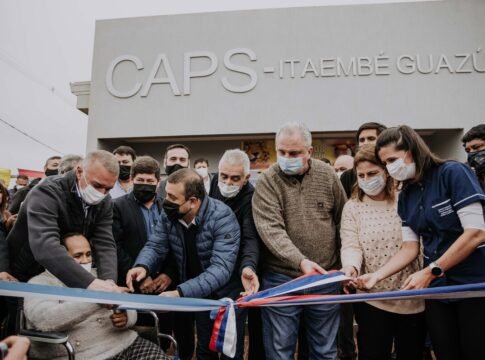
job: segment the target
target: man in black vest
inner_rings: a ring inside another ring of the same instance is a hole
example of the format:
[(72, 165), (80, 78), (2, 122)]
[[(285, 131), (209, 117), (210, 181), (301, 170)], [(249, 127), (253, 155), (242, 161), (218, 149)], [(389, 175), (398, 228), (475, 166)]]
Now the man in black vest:
[[(123, 286), (126, 281), (126, 274), (135, 264), (135, 260), (155, 228), (159, 220), (163, 201), (157, 193), (157, 188), (160, 182), (160, 164), (150, 156), (141, 156), (136, 159), (131, 167), (131, 178), (133, 182), (133, 188), (131, 192), (114, 200), (113, 217), (113, 234), (117, 245), (118, 263), (118, 285)], [(160, 332), (171, 334), (174, 330), (179, 346), (179, 356), (183, 359), (192, 359), (194, 345), (194, 336), (190, 329), (190, 325), (193, 325), (192, 314), (169, 314), (159, 314), (160, 322)], [(168, 289), (175, 289), (174, 285), (177, 277), (177, 270), (173, 257), (169, 256), (167, 263), (152, 276), (148, 276), (139, 286), (140, 292), (146, 294), (158, 294)], [(137, 324), (144, 325), (148, 320), (140, 315)], [(162, 348), (166, 349), (169, 344), (162, 344)]]

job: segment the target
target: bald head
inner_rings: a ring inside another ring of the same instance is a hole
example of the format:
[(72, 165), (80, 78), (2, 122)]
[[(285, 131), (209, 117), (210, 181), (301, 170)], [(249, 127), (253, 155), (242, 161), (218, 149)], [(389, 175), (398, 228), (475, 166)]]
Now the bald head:
[(345, 171), (353, 168), (353, 166), (354, 160), (352, 156), (348, 155), (339, 155), (335, 161), (334, 166), (335, 171), (339, 174)]

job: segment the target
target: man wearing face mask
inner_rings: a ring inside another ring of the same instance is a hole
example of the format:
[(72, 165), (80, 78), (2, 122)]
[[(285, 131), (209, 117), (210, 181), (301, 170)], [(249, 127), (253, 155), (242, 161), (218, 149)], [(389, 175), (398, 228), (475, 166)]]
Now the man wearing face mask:
[(111, 198), (115, 199), (125, 195), (132, 191), (133, 183), (130, 174), (132, 165), (136, 158), (136, 154), (133, 148), (126, 146), (120, 146), (113, 151), (114, 155), (118, 161), (120, 169), (118, 179), (113, 187), (110, 191)]
[[(193, 169), (181, 169), (168, 176), (166, 187), (166, 197), (163, 203), (163, 211), (154, 233), (148, 240), (135, 261), (136, 266), (127, 273), (126, 283), (133, 292), (133, 281), (141, 281), (156, 272), (160, 265), (166, 262), (167, 255), (171, 252), (175, 258), (180, 283), (175, 290), (162, 292), (160, 296), (206, 298), (220, 298), (232, 274), (239, 250), (240, 232), (236, 217), (228, 206), (206, 195), (202, 179)], [(214, 355), (208, 348), (212, 329), (212, 322), (208, 311), (194, 314), (196, 320), (198, 340), (197, 349), (197, 359), (213, 359)]]
[(200, 158), (194, 161), (194, 168), (198, 174), (202, 177), (207, 194), (208, 193), (210, 192), (211, 181), (212, 177), (210, 173), (209, 172), (209, 164), (208, 160), (203, 158)]
[[(11, 203), (9, 208), (9, 212), (13, 215), (18, 213), (23, 202), (26, 198), (27, 194), (38, 184), (44, 179), (42, 178), (36, 178), (30, 182), (30, 184), (26, 186), (19, 190), (11, 200)], [(61, 158), (60, 156), (53, 156), (48, 158), (44, 166), (44, 172), (47, 177), (51, 176), (58, 175), (58, 170)]]
[(354, 160), (352, 156), (348, 155), (341, 155), (336, 158), (334, 165), (334, 168), (336, 172), (338, 177), (340, 178), (343, 173), (348, 170), (353, 168), (353, 166)]
[[(230, 283), (226, 286), (227, 296), (236, 299), (242, 291), (244, 295), (250, 295), (259, 291), (259, 279), (257, 275), (259, 256), (260, 239), (254, 224), (251, 203), (254, 191), (253, 185), (249, 183), (250, 173), (250, 162), (247, 154), (239, 149), (234, 149), (226, 151), (220, 160), (218, 176), (213, 178), (211, 185), (210, 196), (223, 202), (231, 208), (236, 216), (241, 230), (241, 239), (238, 259)], [(260, 309), (249, 309), (249, 355), (249, 359), (264, 359), (264, 351), (262, 351), (262, 337), (260, 313)], [(246, 317), (245, 313), (237, 313), (238, 329), (238, 345), (244, 346), (244, 326)], [(239, 351), (242, 355), (243, 348)]]
[[(263, 173), (258, 180), (253, 199), (253, 212), (255, 224), (261, 238), (268, 250), (263, 258), (262, 288), (267, 289), (280, 285), (297, 277), (315, 271), (324, 273), (328, 270), (340, 268), (338, 227), (346, 197), (339, 180), (333, 169), (321, 161), (310, 158), (313, 152), (311, 134), (303, 123), (289, 122), (279, 129), (276, 136), (276, 147), (278, 162)], [(262, 310), (265, 352), (268, 359), (289, 359), (294, 357), (296, 347), (300, 318), (304, 323), (307, 333), (309, 359), (333, 359), (337, 356), (336, 339), (339, 321), (339, 305), (313, 305), (275, 308), (266, 307)], [(337, 284), (330, 284), (314, 290), (310, 294), (337, 294), (341, 287)]]
[[(26, 281), (46, 269), (69, 287), (87, 288), (92, 290), (123, 291), (113, 283), (117, 279), (116, 246), (112, 233), (112, 202), (108, 194), (118, 177), (119, 167), (115, 157), (106, 151), (99, 150), (89, 153), (83, 163), (63, 177), (49, 177), (33, 189), (22, 205), (17, 221), (7, 238), (9, 249), (12, 274), (21, 281)], [(72, 232), (80, 233), (91, 239), (100, 280), (85, 271), (67, 253), (59, 241), (63, 235)]]
[[(136, 332), (129, 329), (135, 324), (137, 317), (137, 312), (132, 310), (124, 311), (113, 311), (97, 304), (63, 301), (34, 297), (25, 297), (24, 309), (26, 321), (29, 327), (43, 331), (61, 331), (66, 332), (75, 349), (76, 358), (85, 359), (157, 359), (168, 359), (165, 353), (155, 344), (138, 336)], [(81, 234), (74, 233), (65, 235), (61, 241), (71, 259), (82, 267), (85, 272), (94, 277), (98, 276), (96, 270), (92, 268), (92, 256), (90, 242)], [(66, 359), (65, 349), (58, 345), (33, 343), (29, 355), (37, 359)], [(47, 270), (29, 280), (31, 284), (65, 287), (63, 283)]]
[[(180, 169), (189, 168), (190, 166), (190, 152), (189, 148), (182, 144), (174, 144), (167, 147), (164, 156), (164, 166), (166, 175), (169, 176), (176, 171)], [(159, 187), (158, 192), (161, 198), (164, 199), (166, 195), (165, 189), (166, 185), (166, 179), (161, 182)]]
[[(162, 200), (157, 194), (157, 190), (160, 180), (160, 167), (158, 162), (150, 156), (141, 156), (136, 159), (131, 168), (131, 177), (133, 181), (133, 191), (114, 200), (113, 213), (113, 235), (117, 244), (118, 266), (118, 285), (125, 285), (127, 272), (135, 265), (135, 260), (148, 239), (152, 235), (159, 220), (162, 209)], [(159, 268), (152, 276), (148, 276), (139, 286), (140, 292), (146, 294), (158, 294), (169, 288), (176, 276), (176, 268), (173, 257), (169, 256), (167, 262), (163, 268)], [(178, 326), (175, 331), (179, 347), (179, 354), (182, 358), (191, 357), (193, 351), (194, 343), (190, 344), (190, 337), (188, 337), (189, 346), (185, 344), (184, 337), (178, 336)], [(160, 322), (160, 332), (172, 334), (172, 314), (159, 314)], [(142, 314), (137, 325), (146, 325), (147, 319)], [(148, 318), (149, 324), (153, 322), (152, 318)], [(185, 356), (187, 351), (189, 355)]]
[(467, 160), (468, 164), (473, 168), (479, 180), (483, 190), (485, 190), (485, 124), (481, 124), (472, 128), (463, 136), (462, 140), (464, 148), (468, 155)]
[(14, 184), (13, 188), (8, 190), (10, 200), (11, 199), (12, 199), (15, 194), (21, 189), (28, 185), (29, 181), (29, 178), (25, 175), (18, 175), (16, 181), (15, 186)]

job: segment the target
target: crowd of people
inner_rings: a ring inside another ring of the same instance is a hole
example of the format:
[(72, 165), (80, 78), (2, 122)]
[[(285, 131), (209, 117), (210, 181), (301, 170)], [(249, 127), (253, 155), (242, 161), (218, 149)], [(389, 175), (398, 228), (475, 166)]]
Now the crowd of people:
[[(0, 183), (0, 280), (124, 293), (133, 292), (157, 296), (214, 299), (228, 297), (234, 299), (283, 284), (306, 273), (340, 270), (353, 280), (319, 286), (304, 294), (332, 294), (389, 291), (485, 282), (485, 159), (485, 124), (470, 129), (461, 140), (469, 159), (466, 164), (437, 157), (415, 131), (407, 126), (389, 128), (377, 123), (364, 123), (356, 133), (356, 155), (339, 157), (333, 166), (312, 157), (312, 134), (302, 123), (284, 123), (275, 136), (277, 162), (260, 175), (255, 187), (250, 182), (250, 162), (246, 153), (238, 149), (227, 150), (220, 158), (217, 174), (209, 173), (209, 160), (201, 158), (191, 163), (191, 150), (181, 143), (168, 146), (162, 164), (167, 177), (162, 180), (160, 163), (150, 156), (138, 156), (130, 146), (120, 146), (111, 153), (101, 150), (90, 152), (84, 157), (73, 155), (49, 157), (44, 167), (46, 178), (31, 180), (19, 175), (12, 190)], [(387, 360), (396, 355), (397, 359), (425, 359), (427, 348), (431, 348), (438, 360), (475, 359), (482, 357), (481, 331), (485, 322), (485, 298), (455, 300), (384, 300), (341, 305), (336, 304), (236, 309), (237, 345), (235, 359), (295, 359), (342, 359)], [(26, 297), (23, 303), (14, 298), (0, 298), (6, 336), (16, 334), (18, 306), (23, 306), (28, 327), (44, 331), (62, 331), (68, 333), (78, 359), (163, 359), (170, 344), (155, 345), (130, 328), (147, 320), (133, 311), (122, 311), (95, 304)], [(228, 359), (208, 349), (213, 323), (209, 311), (190, 313), (160, 313), (160, 331), (176, 336), (180, 359)], [(55, 345), (33, 344), (29, 353), (36, 358), (67, 358)], [(9, 337), (5, 344), (13, 351), (29, 346), (21, 338)], [(354, 318), (358, 326), (356, 346), (354, 342)], [(245, 355), (245, 335), (250, 343)]]

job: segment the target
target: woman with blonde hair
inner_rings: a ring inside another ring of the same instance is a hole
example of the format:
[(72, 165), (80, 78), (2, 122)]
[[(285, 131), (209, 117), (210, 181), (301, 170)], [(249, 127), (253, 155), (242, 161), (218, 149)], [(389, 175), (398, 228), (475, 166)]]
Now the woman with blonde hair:
[[(401, 248), (401, 222), (397, 213), (397, 200), (394, 182), (387, 172), (383, 164), (376, 158), (374, 145), (363, 145), (357, 153), (354, 160), (354, 169), (358, 181), (354, 186), (351, 198), (346, 204), (343, 210), (341, 225), (341, 238), (342, 242), (341, 257), (343, 269), (347, 275), (354, 277), (362, 274), (371, 273), (379, 269)], [(424, 304), (422, 300), (410, 300), (400, 301), (382, 300), (354, 304), (355, 317), (359, 327), (357, 336), (359, 360), (388, 360), (394, 343), (398, 359), (422, 359), (425, 337)], [(398, 290), (409, 275), (419, 269), (419, 262), (418, 258), (400, 272), (378, 284), (372, 291), (387, 291)]]

